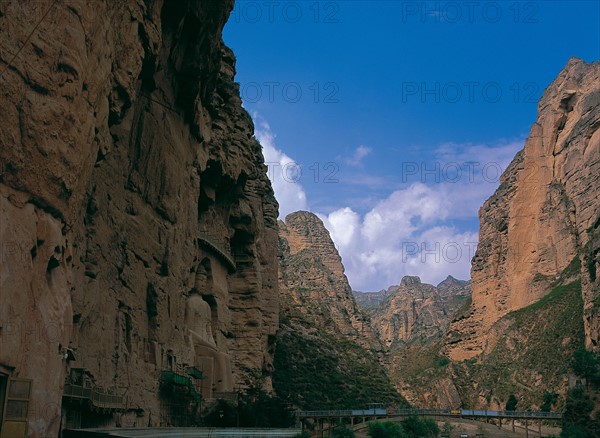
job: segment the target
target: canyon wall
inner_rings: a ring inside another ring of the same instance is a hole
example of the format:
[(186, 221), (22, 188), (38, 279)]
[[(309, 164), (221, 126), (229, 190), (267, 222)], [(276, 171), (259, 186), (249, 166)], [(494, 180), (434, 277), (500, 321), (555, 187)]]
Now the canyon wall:
[[(0, 377), (30, 384), (30, 400), (26, 426), (28, 437), (57, 436), (60, 425), (88, 426), (114, 424), (113, 416), (83, 418), (70, 409), (69, 389), (85, 381), (100, 393), (112, 394), (114, 410), (124, 410), (123, 425), (170, 425), (197, 405), (196, 392), (207, 398), (233, 391), (253, 372), (271, 373), (278, 318), (277, 249), (277, 205), (267, 175), (260, 146), (253, 136), (253, 123), (241, 105), (238, 86), (234, 83), (235, 57), (222, 41), (221, 33), (234, 1), (197, 1), (48, 2), (3, 2), (0, 6), (0, 108), (0, 232), (2, 248), (0, 275)], [(188, 383), (185, 404), (168, 384), (174, 375)], [(22, 428), (23, 424), (5, 423), (5, 427)]]
[(290, 312), (297, 312), (329, 332), (341, 335), (371, 349), (380, 351), (381, 347), (371, 327), (370, 323), (357, 306), (345, 273), (341, 258), (323, 222), (313, 213), (300, 211), (288, 215), (283, 222), (279, 221), (280, 244), (280, 266), (279, 283), (282, 306)]
[(342, 264), (341, 258), (323, 222), (314, 214), (301, 211), (287, 215), (284, 222), (279, 221), (279, 285), (281, 309), (280, 328), (277, 337), (273, 385), (277, 395), (285, 399), (295, 407), (306, 409), (317, 409), (362, 408), (369, 403), (382, 402), (392, 406), (406, 406), (406, 401), (399, 395), (390, 381), (384, 366), (387, 358), (366, 314), (360, 310), (355, 301)]
[(496, 338), (488, 335), (492, 326), (505, 315), (538, 301), (552, 289), (552, 285), (575, 258), (579, 259), (584, 312), (585, 346), (591, 349), (600, 349), (600, 277), (596, 274), (600, 267), (600, 203), (599, 199), (600, 175), (600, 61), (590, 65), (573, 57), (545, 91), (538, 105), (538, 117), (522, 150), (502, 175), (500, 187), (479, 210), (480, 226), (479, 245), (472, 263), (472, 306), (469, 313), (453, 323), (446, 346), (449, 357), (454, 360), (470, 359), (493, 347)]

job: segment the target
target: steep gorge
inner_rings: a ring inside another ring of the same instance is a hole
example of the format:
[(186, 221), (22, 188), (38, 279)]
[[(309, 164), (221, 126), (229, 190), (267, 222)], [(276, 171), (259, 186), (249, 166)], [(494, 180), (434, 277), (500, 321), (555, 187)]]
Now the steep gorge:
[(502, 175), (500, 188), (480, 209), (480, 232), (478, 248), (472, 263), (473, 304), (468, 315), (453, 323), (447, 345), (448, 356), (454, 360), (471, 359), (494, 347), (495, 338), (488, 336), (491, 327), (504, 316), (538, 301), (552, 290), (552, 285), (575, 257), (579, 258), (584, 318), (586, 347), (597, 350), (600, 346), (600, 277), (596, 274), (600, 267), (600, 205), (598, 195), (600, 184), (600, 61), (590, 65), (573, 57), (545, 91), (538, 105), (538, 117), (522, 150)]
[[(415, 397), (422, 405), (503, 409), (511, 393), (517, 396), (519, 409), (539, 409), (545, 394), (559, 394), (556, 409), (562, 409), (566, 392), (574, 380), (568, 364), (574, 352), (583, 347), (598, 351), (600, 283), (596, 273), (600, 265), (600, 204), (598, 198), (600, 183), (600, 62), (589, 64), (572, 58), (546, 90), (538, 105), (539, 114), (525, 145), (502, 175), (500, 186), (479, 210), (480, 224), (479, 244), (472, 262), (472, 302), (459, 311), (441, 342), (429, 344), (428, 349), (418, 352), (419, 365), (408, 369), (402, 360), (393, 361), (390, 373), (393, 380), (404, 385), (404, 393), (420, 387)], [(405, 356), (418, 353), (408, 348)]]
[[(419, 312), (414, 306), (417, 302), (407, 288), (414, 280), (404, 281), (404, 304), (393, 305), (394, 299), (390, 291), (363, 298), (368, 302), (383, 300), (379, 310), (370, 310), (373, 325), (386, 346), (391, 346), (389, 369), (391, 379), (410, 402), (421, 406), (502, 409), (511, 394), (517, 395), (520, 409), (539, 409), (545, 394), (558, 393), (557, 410), (563, 406), (565, 392), (574, 380), (569, 365), (572, 353), (582, 347), (597, 351), (600, 334), (600, 285), (597, 273), (600, 266), (600, 204), (597, 197), (600, 184), (600, 61), (590, 65), (573, 57), (543, 94), (538, 106), (539, 114), (525, 145), (502, 175), (500, 187), (481, 207), (479, 244), (472, 265), (472, 298), (459, 309), (451, 322), (432, 324), (419, 327), (415, 322), (432, 316), (429, 311)], [(425, 290), (431, 298), (434, 294), (431, 286), (416, 294), (425, 302)], [(414, 328), (419, 335), (425, 334), (422, 342), (412, 342)]]
[[(113, 415), (82, 415), (78, 404), (72, 407), (68, 389), (86, 382), (98, 391), (113, 394), (124, 425), (172, 425), (194, 415), (200, 395), (207, 399), (234, 391), (253, 372), (270, 377), (278, 319), (277, 264), (277, 206), (249, 115), (242, 109), (238, 86), (234, 82), (235, 58), (220, 35), (233, 5), (233, 0), (197, 1), (57, 2), (51, 0), (32, 2), (9, 1), (0, 3), (0, 106), (4, 112), (0, 125), (0, 234), (2, 241), (0, 279), (0, 374), (31, 386), (27, 428), (29, 437), (57, 436), (59, 426), (114, 425)], [(5, 434), (20, 433), (23, 423), (8, 422)], [(187, 382), (184, 399), (170, 382)]]

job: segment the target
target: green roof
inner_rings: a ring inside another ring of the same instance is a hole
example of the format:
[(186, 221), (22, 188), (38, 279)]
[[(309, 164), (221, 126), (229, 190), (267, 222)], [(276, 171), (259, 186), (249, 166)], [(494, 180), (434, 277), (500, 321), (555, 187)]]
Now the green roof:
[(173, 384), (183, 386), (191, 386), (191, 381), (189, 377), (178, 374), (172, 371), (161, 371), (161, 383), (166, 384)]
[(187, 367), (186, 369), (186, 373), (190, 376), (197, 379), (202, 379), (203, 377), (203, 372), (194, 367)]
[[(200, 403), (202, 399), (201, 395), (198, 393), (191, 380), (190, 377), (178, 374), (172, 371), (161, 371), (161, 384), (165, 385), (170, 384), (187, 387), (189, 396), (193, 398), (196, 403)], [(186, 372), (196, 378), (202, 378), (202, 372), (193, 367), (186, 368)], [(196, 377), (199, 373), (200, 377)]]

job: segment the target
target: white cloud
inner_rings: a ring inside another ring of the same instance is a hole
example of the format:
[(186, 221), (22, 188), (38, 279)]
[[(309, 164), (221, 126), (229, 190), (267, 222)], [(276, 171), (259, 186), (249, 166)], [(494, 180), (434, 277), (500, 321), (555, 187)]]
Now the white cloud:
[(449, 274), (462, 278), (469, 278), (470, 263), (478, 233), (461, 232), (453, 226), (441, 225), (447, 219), (451, 200), (447, 199), (441, 187), (429, 187), (421, 183), (415, 183), (404, 189), (395, 191), (387, 198), (380, 202), (361, 219), (357, 213), (348, 207), (321, 216), (340, 252), (352, 287), (359, 290), (375, 290), (398, 284), (404, 275), (419, 275), (423, 281), (434, 283), (441, 281)]
[(275, 136), (267, 122), (262, 119), (257, 113), (254, 114), (255, 128), (255, 137), (261, 144), (263, 148), (263, 153), (268, 169), (268, 176), (271, 181), (279, 207), (279, 218), (283, 219), (287, 214), (300, 210), (307, 210), (307, 200), (305, 191), (299, 181), (299, 176), (297, 172), (299, 168), (298, 164), (291, 158), (276, 147), (275, 140)]
[[(357, 290), (377, 290), (398, 283), (404, 275), (419, 275), (424, 282), (437, 284), (449, 275), (464, 279), (470, 278), (470, 264), (478, 238), (477, 225), (467, 226), (465, 231), (456, 225), (457, 221), (475, 219), (479, 208), (499, 185), (498, 176), (491, 171), (504, 171), (523, 143), (522, 139), (493, 146), (468, 144), (464, 145), (448, 143), (439, 147), (427, 163), (410, 163), (417, 172), (412, 174), (412, 179), (404, 180), (402, 186), (386, 180), (392, 192), (383, 197), (370, 189), (361, 199), (344, 199), (343, 206), (327, 214), (317, 213), (329, 231), (341, 255), (351, 286)], [(306, 194), (294, 172), (296, 162), (276, 147), (275, 136), (266, 122), (254, 113), (256, 138), (261, 142), (276, 197), (280, 204), (280, 219), (293, 211), (309, 209)], [(357, 166), (372, 150), (360, 145), (346, 162)], [(462, 173), (458, 179), (445, 171), (461, 168)], [(441, 173), (432, 177), (431, 169), (438, 169)], [(355, 210), (360, 204), (365, 208), (360, 213)], [(369, 175), (365, 173), (360, 176), (368, 180)], [(374, 177), (379, 184), (381, 177)]]
[[(400, 282), (404, 275), (419, 275), (424, 282), (437, 284), (450, 274), (458, 278), (466, 279), (470, 277), (470, 264), (478, 239), (478, 230), (461, 230), (452, 224), (457, 220), (476, 219), (478, 209), (499, 185), (499, 179), (490, 173), (482, 173), (483, 168), (505, 170), (515, 154), (523, 145), (523, 141), (513, 141), (498, 146), (445, 144), (438, 149), (434, 158), (442, 169), (450, 163), (459, 163), (464, 173), (459, 178), (449, 177), (432, 178), (431, 172), (423, 180), (418, 173), (411, 184), (393, 192), (378, 202), (362, 217), (348, 206), (326, 215), (320, 215), (331, 234), (342, 257), (350, 283), (356, 290), (378, 290)], [(469, 169), (464, 167), (464, 163), (477, 163)], [(434, 166), (429, 163), (426, 169), (431, 170)]]
[(372, 152), (372, 149), (363, 145), (357, 147), (352, 155), (343, 159), (345, 163), (351, 166), (359, 166), (362, 162), (362, 160)]

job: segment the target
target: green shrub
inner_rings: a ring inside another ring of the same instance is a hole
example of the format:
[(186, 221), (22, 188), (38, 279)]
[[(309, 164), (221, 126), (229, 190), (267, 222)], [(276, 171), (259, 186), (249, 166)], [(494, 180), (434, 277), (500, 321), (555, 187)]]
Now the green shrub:
[(355, 432), (350, 428), (346, 425), (342, 425), (336, 427), (333, 432), (333, 437), (336, 438), (355, 438)]
[(368, 426), (368, 435), (372, 438), (409, 438), (409, 434), (408, 436), (400, 424), (391, 422), (379, 422), (370, 422)]
[(505, 408), (506, 411), (515, 411), (517, 407), (518, 401), (515, 395), (511, 393), (507, 401)]
[(561, 434), (561, 438), (595, 438), (600, 436), (600, 421), (591, 419), (590, 415), (594, 408), (594, 403), (583, 386), (577, 386), (567, 391), (566, 409), (563, 418), (563, 425)]
[(403, 429), (409, 437), (420, 438), (430, 438), (437, 437), (440, 431), (438, 426), (436, 422), (431, 419), (426, 419), (414, 416), (408, 418), (402, 422)]

